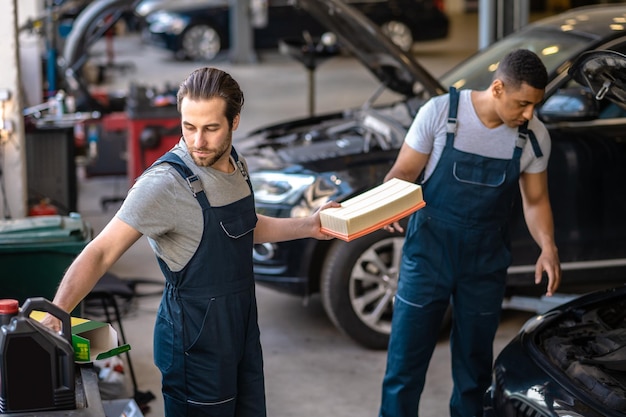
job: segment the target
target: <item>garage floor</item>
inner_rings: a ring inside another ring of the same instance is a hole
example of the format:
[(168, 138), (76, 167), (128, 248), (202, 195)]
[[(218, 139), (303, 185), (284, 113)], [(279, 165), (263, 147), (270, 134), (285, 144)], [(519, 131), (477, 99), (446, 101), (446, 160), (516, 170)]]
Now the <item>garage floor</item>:
[[(260, 325), (265, 358), (268, 415), (274, 417), (316, 417), (320, 416), (353, 417), (376, 417), (380, 396), (380, 386), (385, 367), (386, 352), (362, 349), (339, 332), (326, 317), (319, 299), (314, 297), (304, 304), (302, 300), (258, 287)], [(292, 59), (274, 52), (262, 52), (257, 64), (233, 65), (225, 57), (210, 63), (231, 73), (240, 83), (246, 95), (246, 101), (239, 130), (235, 134), (235, 147), (239, 137), (255, 127), (308, 114), (308, 99), (307, 74), (303, 66)], [(201, 63), (175, 62), (167, 52), (142, 45), (138, 37), (134, 35), (114, 38), (115, 63), (132, 63), (134, 71), (109, 71), (105, 87), (124, 93), (134, 83), (161, 88), (168, 84), (175, 86)], [(369, 73), (351, 58), (337, 57), (319, 65), (315, 75), (316, 109), (323, 112), (361, 105), (375, 90), (378, 85)], [(150, 409), (146, 416), (163, 416), (160, 388), (160, 376), (152, 361), (152, 330), (159, 297), (137, 298), (124, 318), (125, 333), (132, 348), (130, 352), (140, 391), (151, 391), (158, 398), (148, 403)], [(414, 52), (418, 60), (436, 75), (440, 75), (453, 65), (475, 52), (477, 43), (477, 14), (452, 15), (452, 31), (449, 39), (416, 45)], [(119, 207), (114, 203), (103, 210), (100, 203), (102, 197), (124, 196), (128, 184), (126, 177), (80, 177), (79, 211), (98, 233)], [(429, 372), (420, 415), (424, 417), (439, 417), (447, 415), (450, 387), (448, 343), (444, 340), (439, 343)], [(139, 277), (162, 280), (160, 271), (146, 240), (142, 239), (113, 267), (111, 271), (125, 278)], [(526, 313), (507, 313), (497, 337), (496, 352), (515, 335), (521, 324), (530, 316)]]

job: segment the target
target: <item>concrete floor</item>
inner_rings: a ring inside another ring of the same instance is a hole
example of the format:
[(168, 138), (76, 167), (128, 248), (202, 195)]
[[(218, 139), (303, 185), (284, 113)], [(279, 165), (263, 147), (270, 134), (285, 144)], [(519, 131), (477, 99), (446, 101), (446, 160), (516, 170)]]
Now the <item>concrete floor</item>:
[[(376, 417), (380, 398), (380, 387), (385, 368), (386, 352), (366, 350), (357, 345), (337, 330), (325, 315), (320, 299), (314, 296), (305, 306), (300, 299), (258, 287), (259, 318), (265, 361), (268, 415), (274, 417), (313, 417), (330, 415), (337, 417)], [(261, 52), (258, 64), (233, 65), (223, 58), (210, 63), (231, 73), (240, 83), (246, 95), (246, 101), (239, 130), (235, 133), (235, 140), (253, 128), (278, 121), (308, 115), (307, 76), (302, 64), (274, 52)], [(174, 61), (168, 52), (143, 45), (135, 35), (115, 39), (116, 62), (132, 62), (137, 69), (133, 72), (109, 74), (105, 88), (126, 92), (131, 82), (162, 87), (167, 83), (176, 85), (190, 72), (202, 64)], [(321, 112), (359, 106), (374, 92), (378, 84), (369, 73), (351, 58), (338, 57), (319, 65), (316, 74), (316, 109)], [(157, 398), (149, 403), (150, 409), (146, 416), (163, 416), (163, 407), (160, 392), (160, 375), (152, 360), (152, 330), (159, 300), (158, 296), (138, 298), (124, 318), (127, 340), (132, 347), (131, 355), (140, 391), (152, 391)], [(450, 39), (417, 44), (414, 51), (418, 61), (438, 76), (477, 50), (477, 16), (473, 14), (453, 15)], [(81, 178), (79, 184), (79, 211), (98, 233), (118, 208), (113, 204), (104, 212), (99, 202), (101, 197), (125, 194), (128, 182), (125, 178), (103, 177)], [(438, 417), (447, 415), (450, 388), (448, 343), (443, 339), (437, 346), (429, 372), (420, 412), (423, 417)], [(138, 277), (162, 280), (160, 271), (146, 240), (142, 238), (111, 268), (113, 272), (124, 278)], [(495, 346), (496, 353), (513, 337), (523, 322), (529, 317), (529, 313), (506, 313)]]

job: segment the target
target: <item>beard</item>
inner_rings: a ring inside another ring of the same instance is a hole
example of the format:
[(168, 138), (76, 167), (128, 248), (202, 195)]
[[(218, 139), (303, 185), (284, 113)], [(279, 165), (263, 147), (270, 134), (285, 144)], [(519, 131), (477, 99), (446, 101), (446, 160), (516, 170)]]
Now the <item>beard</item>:
[[(218, 147), (214, 148), (202, 147), (203, 148), (189, 147), (188, 149), (191, 156), (195, 164), (200, 167), (210, 167), (212, 166), (225, 155), (231, 145), (232, 141), (232, 132), (229, 132), (225, 139)], [(210, 153), (209, 155), (201, 157), (196, 154), (195, 151), (206, 152)]]

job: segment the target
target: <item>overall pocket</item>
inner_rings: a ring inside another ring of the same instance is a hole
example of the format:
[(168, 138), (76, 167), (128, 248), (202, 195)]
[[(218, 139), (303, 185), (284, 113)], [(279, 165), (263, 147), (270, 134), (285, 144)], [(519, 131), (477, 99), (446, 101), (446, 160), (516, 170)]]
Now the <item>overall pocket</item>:
[(498, 187), (505, 183), (506, 177), (506, 170), (499, 166), (490, 166), (490, 164), (484, 163), (475, 165), (458, 162), (455, 162), (453, 168), (453, 176), (458, 181), (464, 183), (489, 187)]
[(256, 213), (252, 210), (251, 212), (246, 212), (241, 215), (220, 219), (220, 226), (227, 236), (234, 239), (237, 239), (248, 234), (249, 232), (253, 231), (256, 225), (257, 221)]
[(174, 348), (174, 324), (160, 313), (157, 316), (155, 325), (154, 352), (154, 358), (155, 364), (159, 369), (163, 373), (169, 370), (173, 364)]

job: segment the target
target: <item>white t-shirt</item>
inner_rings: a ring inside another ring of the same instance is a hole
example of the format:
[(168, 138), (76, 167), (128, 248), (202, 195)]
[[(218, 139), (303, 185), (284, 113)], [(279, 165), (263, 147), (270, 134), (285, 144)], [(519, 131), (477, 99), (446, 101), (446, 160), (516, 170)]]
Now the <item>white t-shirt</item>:
[[(461, 90), (457, 114), (457, 130), (453, 147), (461, 151), (497, 159), (511, 159), (518, 136), (518, 129), (509, 127), (504, 124), (492, 129), (487, 128), (480, 120), (471, 101), (470, 90)], [(408, 131), (405, 140), (406, 144), (418, 152), (430, 155), (425, 170), (424, 182), (429, 178), (438, 163), (446, 142), (446, 132), (449, 109), (449, 95), (445, 94), (431, 99), (420, 109)], [(536, 116), (529, 121), (528, 127), (535, 134), (544, 157), (536, 158), (530, 140), (526, 141), (520, 161), (520, 172), (537, 173), (546, 170), (551, 149), (551, 143), (548, 131), (543, 124)]]

